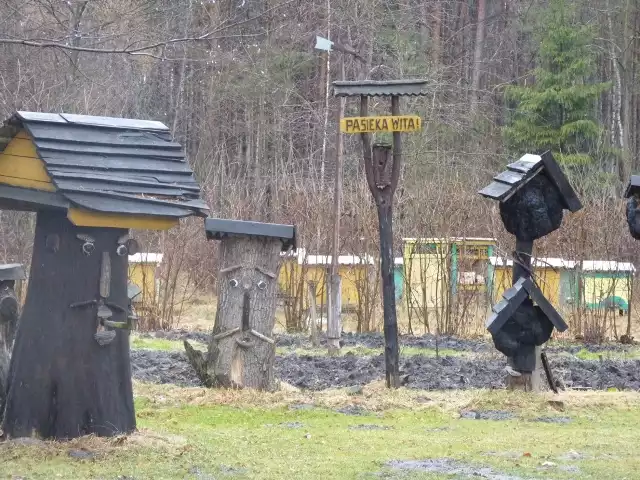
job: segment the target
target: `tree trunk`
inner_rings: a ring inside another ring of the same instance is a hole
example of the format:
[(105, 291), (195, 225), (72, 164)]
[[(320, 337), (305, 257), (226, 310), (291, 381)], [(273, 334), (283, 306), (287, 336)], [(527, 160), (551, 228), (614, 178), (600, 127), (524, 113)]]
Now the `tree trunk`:
[(474, 56), (472, 68), (471, 95), (471, 100), (470, 109), (472, 115), (476, 113), (479, 100), (479, 94), (481, 74), (481, 63), (482, 59), (485, 36), (486, 6), (486, 0), (478, 0), (477, 11), (477, 17), (476, 34), (474, 52)]
[(210, 387), (240, 388), (245, 387), (271, 391), (274, 387), (275, 342), (271, 336), (275, 322), (277, 283), (280, 261), (281, 242), (277, 240), (246, 237), (229, 237), (222, 240), (220, 264), (221, 268), (218, 280), (218, 306), (212, 336), (206, 357), (184, 341), (187, 356), (203, 384)]
[(395, 289), (393, 251), (392, 214), (392, 201), (389, 197), (378, 204), (378, 214), (380, 233), (381, 273), (383, 288), (383, 300), (386, 372), (386, 383), (388, 388), (396, 388), (400, 387), (399, 376), (399, 363), (398, 340), (395, 295)]
[(316, 286), (315, 282), (309, 282), (308, 287), (310, 328), (310, 338), (313, 349), (319, 347), (318, 335), (317, 318), (316, 293)]
[(328, 288), (328, 312), (327, 335), (328, 354), (331, 356), (337, 355), (340, 351), (341, 323), (341, 276), (337, 273), (334, 275), (329, 275)]
[[(107, 436), (133, 431), (136, 425), (133, 400), (129, 351), (129, 330), (102, 328), (98, 314), (108, 320), (125, 322), (127, 315), (127, 255), (117, 255), (118, 239), (128, 232), (122, 229), (100, 228), (78, 228), (68, 221), (65, 213), (38, 212), (28, 291), (13, 350), (3, 430), (8, 437), (30, 436), (34, 433), (44, 438), (67, 439), (89, 434)], [(79, 239), (77, 234), (93, 237), (94, 243)], [(93, 248), (85, 247), (90, 242)]]
[(12, 348), (17, 326), (19, 305), (14, 289), (14, 281), (5, 281), (0, 283), (0, 417), (3, 410), (2, 407), (6, 395), (7, 381)]

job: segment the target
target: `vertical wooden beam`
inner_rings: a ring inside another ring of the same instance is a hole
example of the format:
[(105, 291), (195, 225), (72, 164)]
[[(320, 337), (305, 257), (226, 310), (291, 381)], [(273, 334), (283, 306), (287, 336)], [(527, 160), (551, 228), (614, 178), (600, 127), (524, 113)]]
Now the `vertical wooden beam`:
[[(379, 225), (381, 268), (381, 272), (383, 291), (383, 303), (385, 350), (386, 384), (388, 388), (399, 388), (399, 357), (395, 293), (395, 282), (393, 268), (393, 240), (392, 221), (393, 191), (387, 187), (380, 192), (372, 192), (376, 201), (378, 213)], [(373, 145), (373, 161), (376, 166), (388, 163), (391, 150), (388, 145)]]
[[(507, 375), (507, 388), (529, 391), (539, 391), (541, 384), (542, 367), (541, 358), (541, 346), (534, 347), (535, 365), (533, 372), (520, 372), (520, 376)], [(530, 240), (526, 241), (516, 239), (516, 245), (512, 273), (512, 286), (521, 278), (531, 278), (531, 265), (533, 246), (533, 241)], [(508, 358), (508, 365), (513, 366), (512, 360)]]
[[(339, 107), (337, 121), (337, 136), (336, 149), (333, 215), (334, 223), (333, 227), (332, 250), (332, 259), (328, 284), (329, 288), (328, 303), (328, 351), (329, 355), (333, 355), (340, 351), (341, 319), (341, 279), (339, 275), (339, 239), (343, 178), (343, 135), (340, 129), (340, 120), (344, 115), (346, 97), (339, 97)], [(341, 60), (341, 70), (342, 78), (344, 78), (344, 58), (342, 55)]]

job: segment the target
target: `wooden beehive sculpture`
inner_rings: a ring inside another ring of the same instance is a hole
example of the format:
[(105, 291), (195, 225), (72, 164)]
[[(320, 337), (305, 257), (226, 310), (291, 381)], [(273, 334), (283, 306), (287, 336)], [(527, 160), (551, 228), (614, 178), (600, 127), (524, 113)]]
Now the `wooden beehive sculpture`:
[(561, 227), (564, 209), (574, 212), (583, 207), (564, 174), (549, 151), (541, 156), (528, 154), (517, 161), (508, 165), (507, 170), (494, 177), (493, 182), (479, 192), (483, 196), (500, 202), (500, 215), (507, 231), (516, 237), (516, 248), (514, 253), (513, 286), (504, 292), (502, 300), (493, 307), (487, 326), (497, 349), (508, 357), (510, 375), (509, 386), (527, 389), (537, 389), (538, 381), (533, 374), (540, 364), (538, 347), (550, 340), (554, 327), (561, 331), (567, 330), (567, 326), (553, 306), (549, 303), (536, 284), (531, 269), (531, 259), (534, 241)]
[(199, 190), (180, 145), (172, 141), (168, 129), (161, 122), (64, 114), (17, 112), (0, 129), (4, 147), (0, 156), (0, 208), (38, 212), (27, 294), (12, 354), (3, 426), (5, 436), (12, 437), (37, 435), (47, 438), (71, 438), (86, 434), (111, 435), (134, 430), (135, 424), (129, 353), (129, 332), (131, 321), (127, 285), (128, 254), (135, 253), (137, 245), (129, 236), (129, 229), (167, 229), (177, 224), (182, 216), (207, 216), (207, 207), (199, 198)]
[(24, 269), (21, 264), (4, 264), (0, 266), (0, 406), (4, 400), (11, 353), (17, 327), (19, 314), (19, 302), (16, 293), (16, 281), (23, 281), (26, 277)]
[(220, 261), (221, 267), (218, 278), (218, 306), (212, 336), (206, 356), (191, 347), (188, 342), (184, 342), (187, 355), (203, 384), (212, 387), (238, 388), (245, 387), (271, 391), (274, 387), (273, 367), (275, 358), (275, 342), (272, 334), (275, 322), (278, 276), (281, 261), (280, 252), (295, 248), (295, 226), (255, 222), (217, 219), (206, 219), (205, 224), (207, 238), (221, 240)]
[(631, 236), (636, 240), (640, 239), (640, 175), (632, 175), (628, 184), (624, 195), (627, 199), (626, 210), (626, 214), (627, 222)]

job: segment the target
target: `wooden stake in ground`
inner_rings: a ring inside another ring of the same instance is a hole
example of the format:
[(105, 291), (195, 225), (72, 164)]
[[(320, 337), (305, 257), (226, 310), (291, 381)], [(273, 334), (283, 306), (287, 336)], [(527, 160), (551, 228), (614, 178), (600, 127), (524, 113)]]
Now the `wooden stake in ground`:
[[(167, 127), (155, 121), (32, 112), (18, 112), (3, 124), (0, 145), (0, 208), (37, 211), (36, 228), (26, 301), (19, 322), (10, 363), (2, 429), (6, 437), (36, 436), (57, 439), (67, 439), (89, 434), (108, 436), (131, 432), (136, 427), (129, 355), (129, 333), (134, 319), (130, 312), (127, 291), (128, 255), (136, 253), (137, 243), (128, 234), (130, 228), (163, 230), (176, 225), (181, 217), (192, 215), (206, 216), (207, 206), (197, 198), (199, 191), (179, 145), (171, 140)], [(8, 297), (0, 293), (0, 311)]]
[(281, 251), (295, 248), (295, 230), (293, 226), (215, 219), (206, 219), (205, 226), (208, 239), (221, 239), (220, 266), (218, 281), (218, 304), (214, 327), (207, 354), (197, 351), (185, 340), (184, 345), (189, 360), (203, 384), (209, 387), (241, 388), (245, 387), (271, 391), (275, 386), (273, 368), (275, 357), (275, 341), (273, 337)]
[[(392, 224), (393, 196), (398, 184), (401, 168), (401, 131), (418, 131), (421, 127), (421, 118), (414, 116), (400, 116), (399, 107), (399, 96), (404, 95), (424, 95), (423, 88), (426, 82), (422, 80), (394, 81), (334, 82), (334, 94), (341, 97), (360, 96), (360, 117), (341, 119), (341, 130), (347, 133), (360, 133), (363, 147), (363, 156), (367, 182), (378, 211), (384, 320), (386, 383), (389, 388), (400, 387), (398, 334), (395, 299), (393, 233)], [(391, 96), (391, 117), (368, 117), (368, 100), (369, 96)], [(376, 131), (393, 132), (393, 157), (390, 145), (381, 144), (371, 145), (371, 133)]]

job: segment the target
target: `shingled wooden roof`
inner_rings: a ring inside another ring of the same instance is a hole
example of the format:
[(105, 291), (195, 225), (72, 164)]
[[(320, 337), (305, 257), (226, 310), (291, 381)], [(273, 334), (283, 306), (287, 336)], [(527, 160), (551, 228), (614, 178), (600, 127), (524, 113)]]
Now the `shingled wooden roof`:
[[(165, 217), (174, 219), (193, 215), (207, 217), (208, 206), (199, 198), (200, 189), (186, 160), (184, 151), (180, 144), (173, 141), (167, 127), (160, 122), (154, 121), (80, 115), (31, 112), (17, 112), (0, 127), (0, 146), (3, 150), (0, 160), (0, 201), (3, 207), (36, 210), (44, 208), (72, 208), (108, 214)], [(34, 165), (28, 174), (18, 172), (30, 163)], [(40, 172), (34, 161), (41, 160)]]

